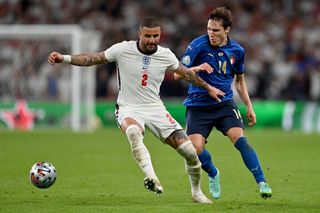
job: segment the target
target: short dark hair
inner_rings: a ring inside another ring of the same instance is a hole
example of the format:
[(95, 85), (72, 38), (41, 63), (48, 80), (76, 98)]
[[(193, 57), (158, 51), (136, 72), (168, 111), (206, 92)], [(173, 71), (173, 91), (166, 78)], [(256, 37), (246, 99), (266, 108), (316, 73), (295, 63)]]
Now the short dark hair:
[(151, 16), (148, 16), (144, 18), (140, 23), (139, 29), (140, 28), (146, 27), (148, 28), (161, 27), (161, 23), (159, 19), (155, 17)]
[(224, 28), (225, 30), (227, 27), (231, 27), (232, 23), (232, 14), (230, 10), (224, 7), (220, 7), (213, 9), (209, 14), (208, 20), (214, 20), (221, 21)]

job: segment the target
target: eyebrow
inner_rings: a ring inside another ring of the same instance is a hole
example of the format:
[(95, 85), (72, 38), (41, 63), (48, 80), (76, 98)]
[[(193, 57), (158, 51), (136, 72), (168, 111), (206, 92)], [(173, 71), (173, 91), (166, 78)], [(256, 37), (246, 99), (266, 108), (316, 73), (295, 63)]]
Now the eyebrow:
[(159, 34), (149, 34), (147, 33), (143, 35), (148, 36), (152, 37), (151, 36), (153, 37), (161, 35)]
[(206, 28), (213, 31), (219, 31), (221, 29), (208, 27)]

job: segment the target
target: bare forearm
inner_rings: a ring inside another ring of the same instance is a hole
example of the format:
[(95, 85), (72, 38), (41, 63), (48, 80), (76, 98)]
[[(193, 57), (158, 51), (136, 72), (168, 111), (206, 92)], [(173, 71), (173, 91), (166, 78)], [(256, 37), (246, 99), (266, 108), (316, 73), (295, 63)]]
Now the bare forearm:
[(239, 94), (241, 98), (241, 99), (246, 106), (248, 107), (252, 107), (252, 104), (249, 96), (248, 93), (241, 93)]
[(175, 78), (178, 79), (182, 79), (187, 81), (195, 85), (200, 86), (206, 89), (207, 89), (209, 85), (190, 68), (186, 68), (185, 66), (180, 65), (178, 69), (175, 73)]
[(257, 123), (256, 117), (250, 98), (247, 88), (247, 86), (244, 79), (244, 75), (239, 75), (241, 76), (237, 76), (235, 83), (235, 87), (241, 99), (246, 106), (247, 109), (246, 116), (249, 122), (248, 124), (251, 126)]
[(248, 93), (247, 87), (245, 82), (239, 82), (237, 83), (236, 81), (235, 87), (243, 103), (248, 107), (252, 108), (252, 105), (249, 94)]
[(193, 84), (201, 87), (207, 90), (210, 96), (218, 102), (222, 102), (220, 98), (224, 98), (225, 93), (218, 89), (212, 86), (206, 82), (200, 77), (196, 73), (200, 71), (205, 71), (209, 73), (213, 72), (213, 68), (207, 63), (205, 63), (201, 64), (201, 65), (189, 68), (186, 68), (184, 65), (180, 64), (177, 70), (174, 71), (175, 77), (174, 75), (175, 79), (181, 79), (186, 80)]
[(102, 64), (107, 63), (107, 61), (105, 57), (103, 52), (99, 52), (101, 53), (84, 53), (76, 55), (72, 55), (71, 58), (71, 63), (72, 65), (81, 66), (90, 66)]

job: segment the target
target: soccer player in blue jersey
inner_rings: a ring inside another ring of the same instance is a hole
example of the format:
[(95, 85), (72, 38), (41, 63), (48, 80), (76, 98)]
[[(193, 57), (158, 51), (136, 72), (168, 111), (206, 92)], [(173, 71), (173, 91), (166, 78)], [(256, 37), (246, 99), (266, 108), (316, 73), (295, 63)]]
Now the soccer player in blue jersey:
[[(213, 164), (210, 153), (205, 148), (206, 140), (214, 127), (225, 135), (231, 140), (235, 147), (241, 154), (243, 160), (246, 166), (253, 175), (258, 186), (260, 194), (263, 198), (267, 198), (271, 197), (272, 190), (267, 183), (260, 165), (256, 152), (249, 144), (244, 132), (244, 124), (237, 106), (233, 100), (233, 92), (231, 86), (235, 78), (235, 87), (243, 102), (246, 106), (246, 115), (250, 125), (256, 124), (256, 117), (247, 89), (244, 77), (244, 48), (238, 43), (227, 36), (231, 29), (232, 19), (232, 15), (230, 11), (224, 7), (220, 7), (215, 9), (209, 14), (207, 26), (207, 34), (194, 39), (187, 48), (185, 54), (182, 59), (182, 63), (187, 67), (196, 66), (206, 62), (210, 64), (215, 70), (211, 73), (201, 72), (197, 74), (208, 83), (224, 92), (224, 96), (220, 96), (220, 100), (216, 100), (211, 97), (205, 89), (192, 84), (189, 85), (188, 94), (184, 102), (186, 109), (186, 113), (187, 133), (197, 151), (200, 160), (202, 164), (202, 169), (208, 173), (209, 179), (209, 187), (212, 197), (216, 199), (220, 197), (221, 192), (220, 185), (220, 175), (219, 171)], [(176, 74), (174, 78), (179, 79), (184, 78)]]

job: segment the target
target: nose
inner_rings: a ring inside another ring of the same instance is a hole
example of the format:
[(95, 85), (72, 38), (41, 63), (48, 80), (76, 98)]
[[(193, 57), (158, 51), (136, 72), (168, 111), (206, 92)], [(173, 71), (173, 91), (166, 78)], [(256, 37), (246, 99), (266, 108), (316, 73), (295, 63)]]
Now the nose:
[(209, 29), (208, 34), (212, 36), (216, 34), (211, 30), (210, 31)]
[(149, 41), (152, 43), (156, 42), (155, 41), (155, 38), (154, 37), (150, 37)]

